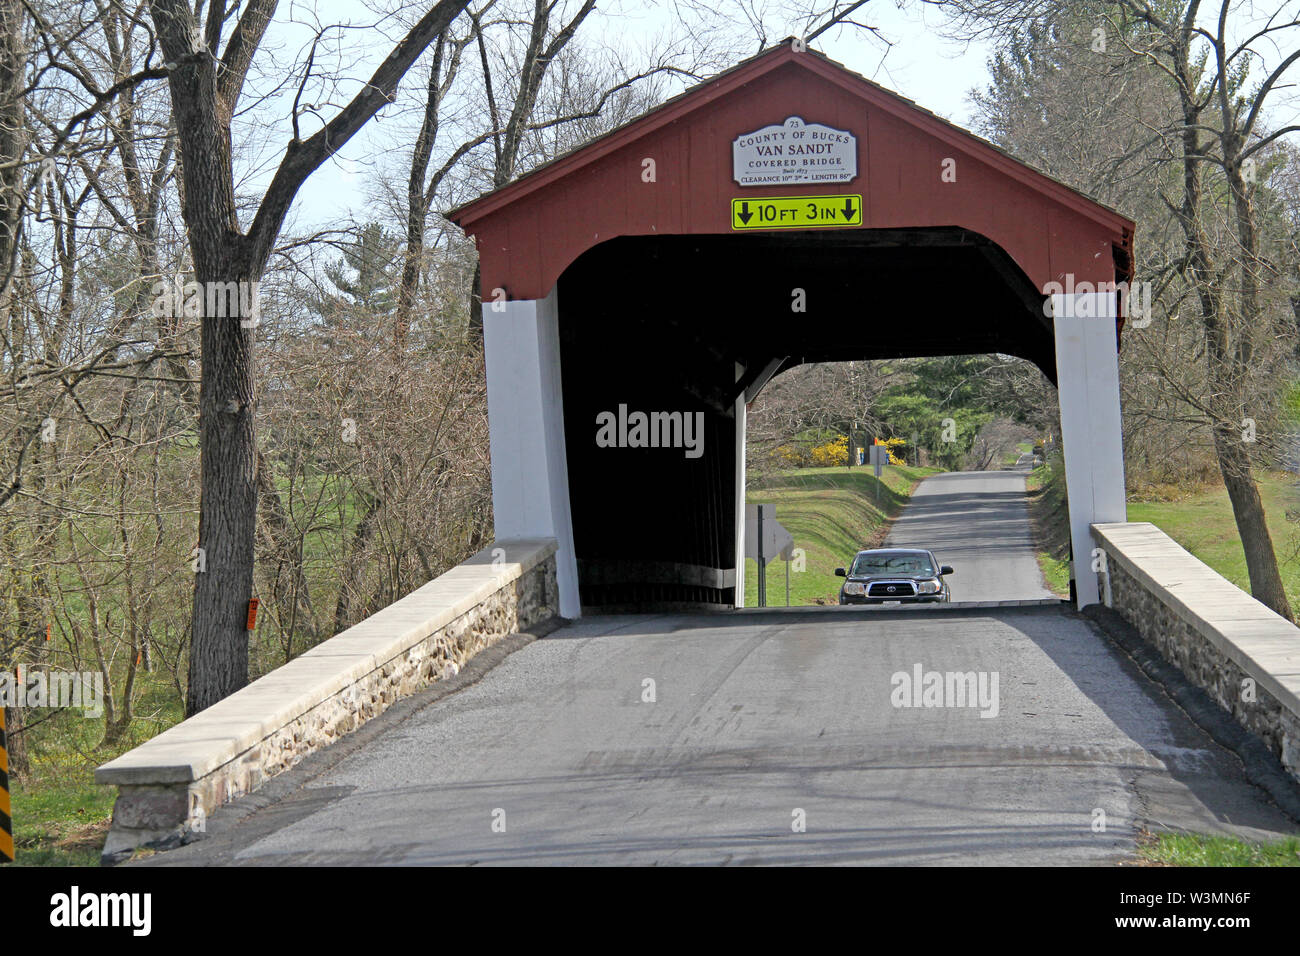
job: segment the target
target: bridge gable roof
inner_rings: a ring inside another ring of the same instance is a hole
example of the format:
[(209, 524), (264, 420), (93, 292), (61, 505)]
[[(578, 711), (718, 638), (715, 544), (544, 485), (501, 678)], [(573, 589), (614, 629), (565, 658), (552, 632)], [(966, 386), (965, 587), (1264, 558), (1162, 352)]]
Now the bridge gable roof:
[[(485, 299), (500, 287), (511, 300), (545, 298), (567, 266), (586, 250), (617, 236), (731, 234), (731, 200), (781, 196), (862, 195), (862, 228), (875, 229), (962, 227), (997, 242), (1040, 292), (1050, 283), (1102, 283), (1131, 276), (1133, 220), (1006, 154), (992, 144), (811, 50), (797, 51), (788, 40), (687, 91), (613, 131), (447, 214), (478, 243)], [(733, 178), (732, 142), (740, 136), (793, 117), (851, 132), (857, 137), (858, 176), (848, 183), (758, 187), (738, 185)], [(653, 181), (643, 179), (646, 159), (655, 160)], [(946, 168), (956, 174), (949, 182), (940, 175)]]

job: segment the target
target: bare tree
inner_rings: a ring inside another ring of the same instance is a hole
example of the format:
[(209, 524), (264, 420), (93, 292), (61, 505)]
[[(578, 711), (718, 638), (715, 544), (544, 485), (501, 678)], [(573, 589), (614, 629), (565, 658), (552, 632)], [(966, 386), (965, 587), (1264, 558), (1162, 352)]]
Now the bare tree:
[(246, 619), (253, 583), (257, 495), (253, 363), (256, 290), (292, 202), (306, 179), (392, 99), (406, 71), (467, 5), (469, 0), (439, 0), (392, 49), (356, 95), (313, 135), (303, 137), (300, 126), (307, 107), (300, 98), (315, 69), (309, 55), (291, 117), (293, 135), (247, 230), (240, 228), (234, 184), (231, 125), (251, 64), (275, 10), (275, 0), (253, 0), (244, 8), (222, 49), (222, 38), (233, 13), (223, 0), (211, 2), (202, 28), (193, 7), (182, 0), (154, 0), (150, 11), (169, 66), (169, 83), (185, 182), (183, 210), (196, 279), (202, 289), (240, 290), (243, 301), (215, 316), (205, 307), (201, 329), (202, 368), (199, 418), (202, 470), (199, 539), (207, 569), (196, 577), (186, 712), (194, 714), (245, 685), (248, 675)]
[[(1160, 200), (1182, 236), (1176, 271), (1189, 285), (1200, 326), (1205, 365), (1204, 391), (1186, 391), (1179, 397), (1208, 422), (1219, 470), (1231, 502), (1255, 598), (1289, 619), (1292, 615), (1253, 469), (1258, 373), (1262, 344), (1278, 339), (1277, 310), (1262, 307), (1261, 291), (1271, 271), (1259, 248), (1257, 165), (1281, 138), (1300, 130), (1297, 126), (1264, 129), (1266, 105), (1300, 60), (1300, 53), (1282, 53), (1265, 69), (1261, 49), (1282, 49), (1300, 27), (1293, 1), (1269, 16), (1255, 17), (1243, 4), (1221, 0), (1217, 13), (1202, 17), (1201, 0), (1154, 6), (1143, 0), (1101, 0), (1088, 4), (1009, 0), (949, 0), (942, 4), (957, 13), (964, 31), (1003, 37), (1029, 29), (1048, 31), (1052, 22), (1069, 24), (1108, 44), (1150, 68), (1140, 75), (1165, 93), (1173, 115), (1145, 114), (1145, 144), (1156, 148)], [(1215, 234), (1221, 193), (1231, 202), (1231, 229), (1224, 235)], [(1112, 168), (1121, 169), (1133, 156), (1124, 150)], [(1252, 72), (1261, 76), (1248, 91), (1246, 84)], [(1245, 36), (1239, 43), (1231, 39), (1238, 30)], [(1091, 30), (1080, 29), (1092, 17)]]

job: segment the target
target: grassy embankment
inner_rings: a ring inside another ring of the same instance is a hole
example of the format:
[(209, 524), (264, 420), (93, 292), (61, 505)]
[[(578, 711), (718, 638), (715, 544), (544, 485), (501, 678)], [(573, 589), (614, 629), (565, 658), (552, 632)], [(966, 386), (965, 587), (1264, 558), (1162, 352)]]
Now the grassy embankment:
[[(1207, 485), (1188, 490), (1163, 489), (1159, 497), (1128, 501), (1128, 521), (1153, 523), (1181, 546), (1237, 586), (1249, 593), (1249, 580), (1243, 550), (1227, 494), (1222, 485)], [(1038, 541), (1040, 567), (1055, 590), (1068, 594), (1068, 516), (1063, 469), (1059, 456), (1035, 470), (1029, 475), (1030, 505)], [(1284, 582), (1294, 608), (1300, 600), (1300, 528), (1293, 519), (1298, 505), (1294, 477), (1282, 472), (1261, 472), (1257, 477)]]
[(1037, 557), (1044, 581), (1050, 590), (1062, 597), (1069, 596), (1069, 562), (1070, 552), (1068, 506), (1066, 500), (1063, 463), (1060, 457), (1054, 455), (1048, 461), (1031, 472), (1026, 480), (1030, 516), (1038, 546)]
[[(1249, 580), (1244, 553), (1226, 491), (1220, 483), (1158, 500), (1141, 501), (1129, 500), (1127, 520), (1150, 522), (1158, 527), (1196, 557), (1249, 594)], [(1288, 514), (1296, 509), (1295, 477), (1282, 472), (1261, 472), (1258, 476), (1260, 490), (1287, 594), (1294, 609), (1300, 596), (1300, 527)]]
[[(775, 505), (777, 521), (791, 533), (795, 547), (805, 550), (805, 571), (790, 573), (790, 605), (835, 604), (842, 579), (836, 577), (833, 569), (845, 566), (856, 551), (882, 543), (892, 519), (896, 517), (921, 479), (940, 470), (932, 467), (888, 466), (878, 481), (869, 466), (798, 469), (780, 472), (749, 483), (748, 502)], [(767, 563), (768, 606), (785, 606), (785, 563), (778, 558)], [(746, 607), (757, 606), (757, 569), (755, 560), (747, 558), (745, 575)]]
[[(94, 768), (178, 723), (183, 718), (183, 704), (165, 667), (159, 665), (153, 672), (137, 671), (134, 699), (135, 718), (121, 739), (106, 745), (104, 718), (89, 716), (79, 707), (55, 711), (28, 710), (28, 774), (10, 777), (13, 830), (17, 865), (52, 866), (97, 866), (118, 790), (93, 783)], [(70, 664), (58, 651), (51, 654), (50, 667), (71, 669)], [(120, 694), (119, 665), (114, 670), (114, 685)]]
[[(1225, 489), (1220, 485), (1208, 485), (1189, 490), (1167, 489), (1150, 500), (1129, 500), (1128, 520), (1153, 523), (1201, 561), (1249, 593), (1249, 582), (1243, 550)], [(1228, 837), (1196, 834), (1158, 834), (1140, 844), (1141, 857), (1152, 863), (1179, 866), (1300, 866), (1300, 837), (1267, 844), (1257, 844)], [(1059, 457), (1030, 474), (1031, 509), (1038, 537), (1040, 565), (1053, 588), (1068, 593), (1068, 512), (1065, 501), (1065, 485)], [(1283, 472), (1264, 472), (1259, 475), (1260, 488), (1287, 590), (1294, 608), (1300, 589), (1300, 560), (1297, 556), (1299, 535), (1289, 514), (1295, 507), (1294, 479)]]

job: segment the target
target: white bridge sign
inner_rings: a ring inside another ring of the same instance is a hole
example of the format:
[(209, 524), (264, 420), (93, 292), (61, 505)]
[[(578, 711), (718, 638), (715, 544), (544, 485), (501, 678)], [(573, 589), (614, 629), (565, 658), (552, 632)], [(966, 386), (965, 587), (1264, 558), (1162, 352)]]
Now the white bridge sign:
[(827, 183), (848, 183), (857, 177), (857, 139), (851, 132), (838, 130), (822, 124), (808, 123), (798, 116), (739, 136), (733, 143), (733, 178), (740, 186), (764, 186)]

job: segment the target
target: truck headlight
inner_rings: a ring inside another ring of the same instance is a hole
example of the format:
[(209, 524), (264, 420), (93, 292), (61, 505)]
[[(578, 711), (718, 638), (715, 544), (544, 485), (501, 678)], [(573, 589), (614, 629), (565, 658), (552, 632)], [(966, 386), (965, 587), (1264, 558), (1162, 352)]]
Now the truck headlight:
[(941, 589), (941, 584), (939, 580), (935, 579), (929, 580), (922, 580), (918, 582), (918, 593), (923, 594), (933, 594), (940, 593)]
[(865, 593), (866, 587), (864, 583), (858, 582), (846, 582), (843, 589), (846, 595), (861, 595)]

